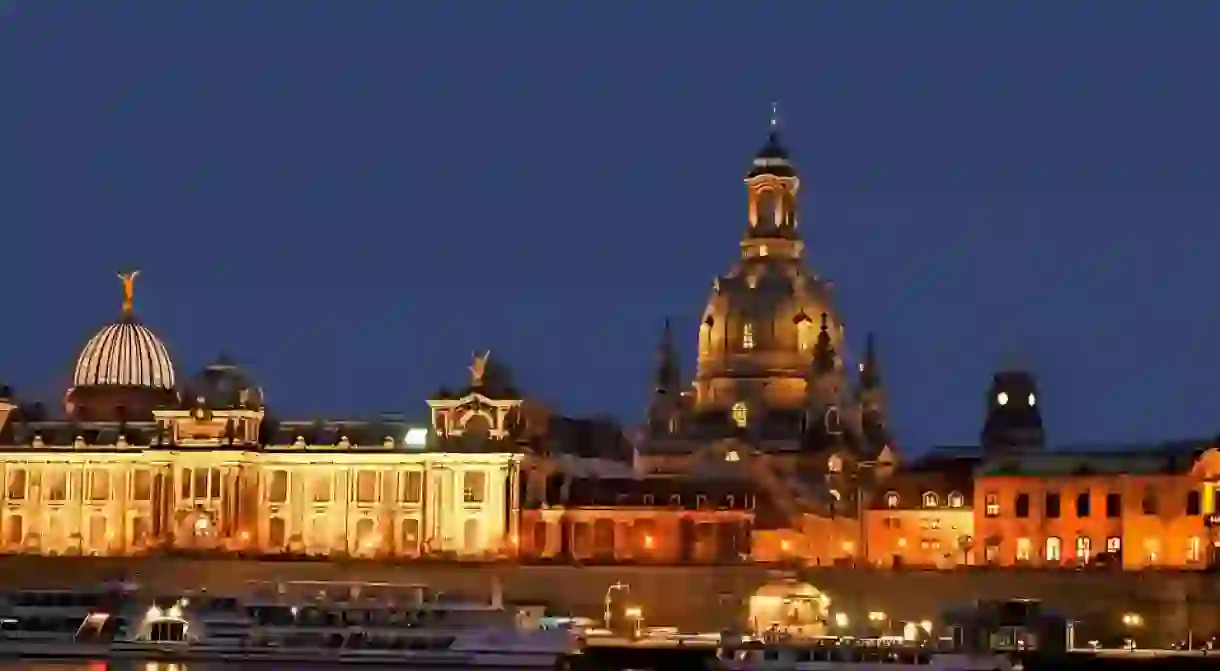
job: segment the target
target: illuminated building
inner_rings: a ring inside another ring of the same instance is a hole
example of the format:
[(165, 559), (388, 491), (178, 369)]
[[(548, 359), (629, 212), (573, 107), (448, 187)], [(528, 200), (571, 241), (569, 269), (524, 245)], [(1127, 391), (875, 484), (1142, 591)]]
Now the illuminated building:
[[(392, 419), (363, 422), (278, 421), (268, 416), (261, 391), (235, 364), (222, 358), (185, 384), (177, 384), (166, 346), (132, 311), (132, 274), (123, 276), (126, 294), (121, 319), (102, 328), (81, 351), (65, 403), (66, 419), (49, 422), (39, 404), (18, 404), (6, 389), (0, 395), (1, 544), (6, 552), (119, 555), (158, 551), (273, 553), (328, 556), (408, 557), (423, 555), (470, 557), (511, 554), (515, 547), (521, 455), (512, 445), (475, 435), (487, 413), (476, 390), (459, 399), (432, 402), (438, 424), (466, 427), (466, 436), (450, 438)], [(497, 407), (495, 413), (511, 412), (514, 407)]]

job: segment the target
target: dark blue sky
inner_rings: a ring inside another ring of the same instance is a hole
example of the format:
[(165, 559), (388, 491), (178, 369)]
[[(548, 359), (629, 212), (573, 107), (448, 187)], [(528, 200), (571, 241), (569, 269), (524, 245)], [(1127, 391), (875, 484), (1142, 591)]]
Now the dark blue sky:
[(990, 372), (1008, 353), (1018, 353), (1039, 372), (1049, 433), (1054, 442), (1146, 439), (1215, 433), (1220, 332), (1214, 265), (1220, 229), (1220, 54), (1216, 4), (1209, 2), (659, 2), (76, 2), (0, 1), (0, 221), (5, 282), (0, 376), (29, 395), (58, 400), (84, 340), (120, 311), (119, 268), (141, 267), (136, 310), (170, 345), (181, 378), (224, 349), (253, 369), (281, 414), (340, 416), (388, 410), (423, 415), (423, 399), (441, 384), (460, 384), (473, 349), (486, 347), (513, 365), (522, 387), (565, 411), (641, 418), (660, 321), (674, 317), (690, 367), (697, 321), (716, 274), (728, 268), (745, 222), (742, 177), (764, 139), (770, 100), (780, 100), (783, 130), (803, 174), (802, 224), (814, 268), (835, 281), (848, 336), (858, 349), (867, 329), (877, 333), (902, 448), (975, 440)]

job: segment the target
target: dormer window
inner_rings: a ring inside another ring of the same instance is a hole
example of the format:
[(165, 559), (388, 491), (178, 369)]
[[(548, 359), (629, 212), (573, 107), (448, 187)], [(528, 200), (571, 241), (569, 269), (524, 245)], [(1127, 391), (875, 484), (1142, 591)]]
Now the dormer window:
[(937, 494), (934, 492), (929, 491), (924, 493), (922, 498), (924, 508), (933, 508), (938, 506), (939, 502)]
[(900, 500), (899, 496), (896, 492), (890, 491), (885, 496), (885, 503), (888, 508), (897, 508)]
[(747, 322), (743, 327), (742, 336), (742, 350), (751, 350), (755, 347), (754, 332), (752, 323)]
[(964, 506), (964, 496), (959, 492), (950, 492), (948, 499), (948, 505), (952, 508), (960, 508)]

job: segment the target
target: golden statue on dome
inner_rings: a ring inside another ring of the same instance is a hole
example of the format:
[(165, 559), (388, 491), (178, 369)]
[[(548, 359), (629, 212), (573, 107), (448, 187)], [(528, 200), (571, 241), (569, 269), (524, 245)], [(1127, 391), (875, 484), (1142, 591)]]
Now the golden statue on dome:
[(492, 351), (488, 350), (481, 355), (475, 354), (473, 362), (468, 368), (471, 374), (471, 386), (477, 388), (483, 385), (487, 364)]
[(140, 272), (139, 270), (133, 270), (131, 271), (118, 273), (118, 278), (122, 281), (124, 293), (123, 311), (125, 315), (133, 312), (134, 283)]

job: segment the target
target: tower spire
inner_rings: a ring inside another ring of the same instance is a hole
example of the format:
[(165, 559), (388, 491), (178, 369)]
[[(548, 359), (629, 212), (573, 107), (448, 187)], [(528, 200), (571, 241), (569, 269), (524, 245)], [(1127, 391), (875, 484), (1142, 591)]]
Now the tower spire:
[(813, 367), (815, 374), (828, 374), (834, 371), (836, 363), (836, 356), (829, 333), (828, 314), (824, 312), (821, 315), (821, 328), (815, 346), (813, 356)]
[(657, 353), (657, 367), (655, 377), (655, 391), (659, 394), (676, 396), (679, 384), (679, 377), (680, 373), (676, 350), (673, 339), (670, 320), (666, 317)]
[(875, 334), (871, 332), (867, 334), (863, 358), (859, 366), (859, 389), (863, 392), (879, 389), (881, 385), (881, 373), (880, 366), (876, 351)]

